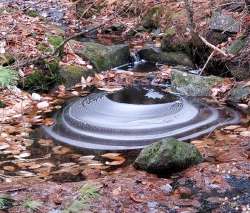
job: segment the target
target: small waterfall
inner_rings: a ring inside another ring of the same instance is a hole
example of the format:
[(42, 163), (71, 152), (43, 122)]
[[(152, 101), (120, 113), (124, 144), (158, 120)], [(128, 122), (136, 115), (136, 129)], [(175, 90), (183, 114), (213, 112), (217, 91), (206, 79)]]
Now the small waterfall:
[(137, 53), (133, 53), (132, 51), (131, 56), (131, 63), (130, 61), (131, 65), (132, 66), (133, 66), (141, 62), (142, 61)]

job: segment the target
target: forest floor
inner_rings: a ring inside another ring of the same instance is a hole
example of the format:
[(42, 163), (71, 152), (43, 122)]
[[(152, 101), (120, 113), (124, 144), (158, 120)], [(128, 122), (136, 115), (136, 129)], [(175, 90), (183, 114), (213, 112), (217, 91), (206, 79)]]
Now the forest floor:
[[(83, 85), (77, 85), (71, 90), (66, 90), (63, 84), (49, 94), (41, 94), (42, 102), (35, 101), (30, 93), (18, 89), (12, 90), (5, 89), (0, 91), (0, 97), (7, 105), (4, 109), (0, 108), (0, 210), (11, 212), (82, 212), (172, 212), (250, 212), (250, 117), (243, 115), (241, 125), (229, 126), (219, 130), (214, 130), (210, 135), (197, 140), (190, 141), (200, 150), (204, 158), (204, 162), (180, 172), (172, 174), (166, 177), (160, 177), (134, 169), (131, 163), (134, 158), (134, 153), (108, 153), (104, 155), (95, 155), (87, 153), (59, 144), (47, 139), (41, 139), (39, 133), (33, 131), (41, 124), (50, 125), (55, 122), (50, 116), (51, 112), (59, 109), (68, 98), (87, 95), (89, 90), (82, 89)], [(127, 32), (139, 22), (139, 17), (126, 17), (119, 15), (111, 21), (107, 21), (110, 15), (119, 8), (125, 7), (126, 1), (114, 6), (110, 0), (109, 6), (103, 9), (98, 16), (92, 11), (91, 18), (79, 20), (75, 13), (75, 3), (66, 0), (54, 1), (37, 1), (9, 0), (8, 2), (0, 0), (0, 48), (10, 51), (15, 57), (17, 64), (42, 54), (38, 47), (39, 43), (46, 41), (48, 33), (56, 35), (63, 34), (59, 29), (63, 28), (66, 37), (82, 30), (85, 26), (94, 25), (105, 22), (103, 29), (115, 23), (126, 23)], [(86, 80), (85, 83), (112, 90), (117, 87), (123, 82), (130, 82), (143, 77), (134, 75), (130, 73), (117, 73), (109, 71)], [(208, 0), (196, 0), (195, 5), (195, 20), (198, 24), (197, 30), (203, 31), (207, 26), (210, 13)], [(97, 37), (104, 43), (111, 43), (117, 40), (126, 40), (125, 34), (117, 35), (108, 35), (100, 32)], [(150, 39), (150, 33), (142, 33), (140, 36), (129, 40), (131, 47), (140, 48), (146, 40)], [(65, 56), (60, 63), (84, 64), (66, 47)], [(183, 3), (168, 2), (173, 11), (183, 12)], [(19, 74), (24, 76), (29, 74), (34, 65), (19, 67)], [(179, 39), (185, 39), (184, 27), (186, 19), (184, 14), (177, 24), (183, 32)], [(148, 1), (141, 9), (160, 3), (157, 1)], [(245, 14), (234, 14), (243, 20)]]

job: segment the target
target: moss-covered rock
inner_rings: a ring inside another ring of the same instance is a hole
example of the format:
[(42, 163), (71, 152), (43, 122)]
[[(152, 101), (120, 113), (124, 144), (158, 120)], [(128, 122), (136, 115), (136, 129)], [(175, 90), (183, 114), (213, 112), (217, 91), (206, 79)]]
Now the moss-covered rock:
[(214, 76), (201, 76), (188, 73), (187, 72), (176, 69), (172, 69), (171, 74), (171, 80), (173, 88), (177, 91), (184, 95), (193, 96), (210, 96), (212, 93), (212, 88), (219, 84), (223, 82), (223, 78), (218, 77)]
[(52, 88), (58, 83), (62, 81), (61, 80), (60, 77), (58, 73), (53, 73), (36, 69), (28, 76), (21, 80), (20, 85), (23, 89), (31, 91), (47, 91)]
[(159, 50), (161, 49), (150, 47), (145, 47), (138, 52), (138, 54), (140, 57), (140, 58), (151, 62), (155, 62), (173, 65), (180, 65), (192, 67), (194, 66), (192, 61), (190, 57), (185, 53), (180, 51), (174, 52), (166, 52)]
[(188, 143), (181, 142), (173, 138), (167, 138), (152, 144), (148, 146), (141, 151), (139, 155), (136, 159), (134, 165), (137, 168), (151, 172), (158, 173), (171, 173), (174, 171), (187, 168), (191, 165), (199, 163), (202, 161), (202, 157), (196, 147)]
[(48, 37), (48, 41), (50, 45), (51, 44), (54, 48), (57, 48), (64, 40), (62, 36), (54, 35), (52, 35)]
[(64, 65), (60, 67), (59, 71), (60, 75), (62, 78), (63, 82), (66, 87), (71, 87), (75, 85), (76, 84), (81, 82), (81, 77), (85, 77), (85, 78), (94, 73), (92, 70), (89, 70), (80, 66), (72, 65)]
[(241, 37), (239, 38), (232, 43), (227, 49), (228, 53), (236, 55), (234, 54), (236, 54), (245, 47), (247, 41), (246, 37)]
[(155, 7), (149, 9), (146, 14), (142, 19), (142, 24), (144, 28), (149, 29), (155, 29), (159, 27), (160, 25), (160, 19), (162, 16), (164, 11), (163, 7), (159, 6), (155, 6)]
[(47, 91), (52, 88), (56, 85), (61, 83), (62, 79), (59, 73), (59, 63), (58, 59), (53, 59), (55, 60), (48, 61), (44, 60), (40, 68), (38, 68), (34, 69), (32, 73), (20, 81), (19, 83), (22, 88), (31, 91)]
[(5, 67), (0, 66), (0, 88), (4, 88), (8, 86), (16, 85), (18, 80), (18, 75), (16, 71)]
[(86, 60), (89, 60), (93, 65), (96, 71), (103, 71), (126, 63), (129, 61), (130, 54), (128, 45), (118, 45), (106, 46), (98, 43), (92, 42), (83, 42), (83, 48), (79, 50), (76, 50), (76, 53), (81, 57)]

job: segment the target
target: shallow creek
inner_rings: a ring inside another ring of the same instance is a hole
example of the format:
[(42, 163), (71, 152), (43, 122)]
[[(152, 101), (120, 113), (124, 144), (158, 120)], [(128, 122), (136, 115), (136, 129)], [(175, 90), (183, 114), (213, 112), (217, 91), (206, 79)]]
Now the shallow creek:
[[(130, 87), (111, 93), (100, 91), (94, 91), (88, 96), (66, 100), (62, 108), (53, 114), (55, 122), (53, 125), (36, 128), (31, 135), (33, 142), (29, 149), (31, 155), (24, 160), (18, 159), (10, 163), (11, 159), (1, 164), (1, 168), (12, 168), (4, 172), (4, 176), (36, 176), (40, 178), (63, 182), (84, 180), (90, 176), (98, 177), (104, 175), (111, 170), (115, 169), (119, 166), (125, 166), (132, 162), (140, 149), (156, 140), (166, 137), (172, 136), (187, 141), (205, 134), (209, 134), (217, 128), (226, 125), (239, 123), (239, 114), (235, 111), (227, 107), (222, 107), (194, 97), (184, 97), (174, 93), (165, 92), (163, 87), (137, 84)], [(132, 67), (128, 65), (117, 68), (116, 70), (127, 69), (128, 71), (151, 73), (146, 77), (153, 78), (153, 71), (159, 69), (154, 64), (148, 63), (140, 63)], [(115, 155), (105, 155), (106, 151), (116, 153)], [(52, 115), (48, 113), (48, 118)]]

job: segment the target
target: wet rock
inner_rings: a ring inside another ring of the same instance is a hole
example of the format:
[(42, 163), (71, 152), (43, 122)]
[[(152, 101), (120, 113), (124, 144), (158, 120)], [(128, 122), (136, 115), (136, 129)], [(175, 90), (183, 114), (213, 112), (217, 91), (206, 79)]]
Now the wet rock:
[(83, 42), (83, 48), (79, 50), (76, 50), (76, 53), (81, 57), (86, 60), (89, 60), (93, 65), (96, 71), (103, 71), (120, 65), (124, 64), (128, 62), (130, 57), (129, 47), (126, 44), (118, 45), (107, 46), (93, 42)]
[(143, 17), (142, 22), (142, 26), (147, 29), (155, 29), (159, 27), (160, 23), (160, 19), (164, 11), (162, 7), (160, 6), (156, 6), (148, 10), (145, 16)]
[(83, 67), (75, 65), (62, 65), (64, 66), (60, 66), (59, 73), (62, 78), (62, 81), (64, 85), (68, 88), (73, 86), (76, 84), (81, 82), (81, 77), (85, 77), (85, 78), (93, 74), (94, 73), (93, 71)]
[(240, 22), (239, 22), (235, 19), (234, 19), (232, 15), (226, 15), (219, 12), (215, 12), (212, 17), (211, 20), (210, 27), (212, 30), (216, 30), (226, 32), (236, 33), (240, 32)]
[(171, 74), (171, 80), (173, 88), (177, 91), (184, 95), (193, 96), (210, 96), (212, 93), (212, 88), (219, 84), (223, 82), (223, 78), (218, 77), (214, 76), (201, 76), (188, 73), (184, 71), (182, 71), (178, 69), (172, 69)]
[(148, 146), (141, 151), (139, 155), (136, 159), (134, 165), (136, 168), (145, 170), (150, 172), (159, 173), (163, 172), (166, 173), (170, 173), (174, 171), (187, 168), (191, 165), (199, 163), (202, 161), (202, 157), (196, 147), (188, 143), (181, 142), (173, 138), (167, 138), (152, 144)]
[(190, 57), (185, 53), (180, 51), (176, 52), (165, 52), (160, 50), (160, 49), (152, 47), (146, 47), (142, 49), (138, 52), (138, 53), (140, 57), (141, 58), (148, 61), (153, 62), (163, 63), (166, 64), (177, 65), (177, 64), (186, 66), (193, 67), (193, 63)]

